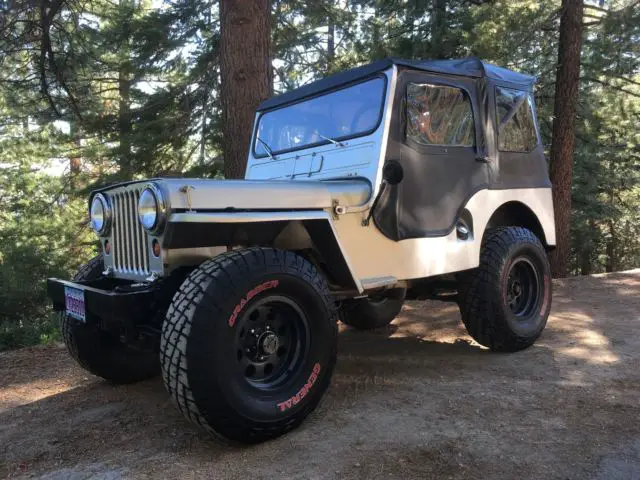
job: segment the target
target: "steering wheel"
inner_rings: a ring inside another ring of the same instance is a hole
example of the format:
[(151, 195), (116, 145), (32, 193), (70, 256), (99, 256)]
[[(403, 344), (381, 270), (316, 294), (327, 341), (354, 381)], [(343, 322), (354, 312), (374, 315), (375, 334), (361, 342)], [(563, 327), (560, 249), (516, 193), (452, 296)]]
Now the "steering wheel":
[(352, 134), (357, 132), (357, 125), (359, 121), (363, 115), (371, 110), (379, 110), (379, 106), (376, 106), (369, 104), (364, 103), (361, 107), (359, 107), (353, 115), (353, 119), (350, 126), (350, 133)]

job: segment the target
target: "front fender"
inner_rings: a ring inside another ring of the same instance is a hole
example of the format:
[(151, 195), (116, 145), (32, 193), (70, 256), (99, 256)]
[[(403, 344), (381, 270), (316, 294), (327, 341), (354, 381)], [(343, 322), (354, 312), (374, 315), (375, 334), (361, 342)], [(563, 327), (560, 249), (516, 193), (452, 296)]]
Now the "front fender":
[(168, 258), (172, 258), (171, 252), (181, 252), (179, 257), (173, 255), (174, 259), (185, 258), (184, 252), (205, 256), (211, 253), (211, 246), (230, 246), (267, 245), (297, 251), (312, 252), (319, 257), (326, 273), (332, 282), (345, 289), (354, 289), (361, 293), (364, 287), (356, 276), (344, 249), (334, 228), (332, 215), (324, 210), (307, 210), (301, 211), (266, 212), (262, 211), (244, 212), (183, 212), (170, 215), (162, 246), (168, 253)]

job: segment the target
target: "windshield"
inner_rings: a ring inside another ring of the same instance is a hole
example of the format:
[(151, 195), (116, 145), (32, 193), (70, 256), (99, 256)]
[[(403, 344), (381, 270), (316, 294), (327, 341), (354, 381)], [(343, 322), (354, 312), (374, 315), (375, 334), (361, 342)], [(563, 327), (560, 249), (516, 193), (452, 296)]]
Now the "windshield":
[(257, 130), (258, 141), (254, 142), (254, 156), (261, 157), (327, 143), (331, 140), (338, 141), (370, 133), (378, 125), (382, 110), (385, 86), (385, 78), (380, 77), (263, 114), (260, 118)]

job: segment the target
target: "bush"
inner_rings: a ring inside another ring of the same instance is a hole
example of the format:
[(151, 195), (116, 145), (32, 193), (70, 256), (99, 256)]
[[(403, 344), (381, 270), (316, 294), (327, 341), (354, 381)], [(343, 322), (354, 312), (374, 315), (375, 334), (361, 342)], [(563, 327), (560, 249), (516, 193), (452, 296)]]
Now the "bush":
[(0, 351), (16, 348), (39, 344), (44, 344), (60, 340), (57, 316), (52, 312), (45, 318), (37, 318), (34, 320), (25, 322), (21, 320), (17, 322), (8, 322), (0, 325)]
[(21, 180), (8, 181), (7, 173), (0, 170), (0, 260), (0, 351), (54, 340), (58, 338), (57, 326), (46, 291), (46, 278), (51, 277), (68, 278), (83, 263), (95, 253), (95, 238), (86, 224), (86, 204), (84, 200), (71, 200), (60, 197), (61, 179), (35, 173), (21, 171)]

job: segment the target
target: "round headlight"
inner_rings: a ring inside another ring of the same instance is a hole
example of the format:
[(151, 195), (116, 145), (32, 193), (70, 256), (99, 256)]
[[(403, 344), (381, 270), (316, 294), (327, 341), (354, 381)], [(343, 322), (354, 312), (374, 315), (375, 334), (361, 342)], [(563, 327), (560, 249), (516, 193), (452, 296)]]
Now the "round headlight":
[(98, 234), (102, 235), (106, 234), (110, 223), (110, 208), (107, 199), (101, 194), (96, 194), (91, 202), (90, 211), (90, 222), (92, 227)]
[(138, 211), (139, 221), (146, 230), (156, 233), (162, 228), (164, 221), (165, 207), (161, 192), (156, 186), (152, 184), (145, 188), (140, 195), (138, 205)]

